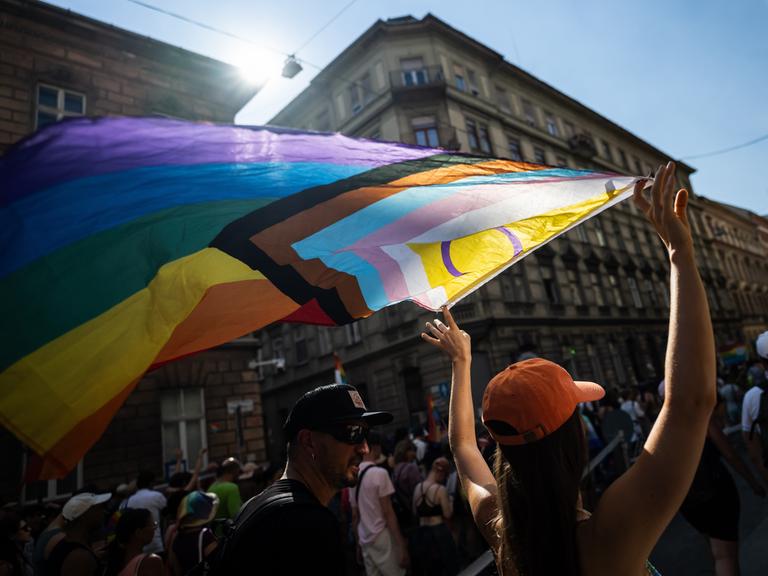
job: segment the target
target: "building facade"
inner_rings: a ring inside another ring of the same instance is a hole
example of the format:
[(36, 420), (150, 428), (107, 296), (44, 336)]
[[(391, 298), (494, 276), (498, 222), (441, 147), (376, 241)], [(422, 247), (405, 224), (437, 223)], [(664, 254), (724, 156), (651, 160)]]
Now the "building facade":
[[(0, 154), (24, 136), (48, 123), (79, 115), (162, 115), (201, 121), (233, 123), (236, 112), (256, 94), (258, 88), (244, 81), (235, 67), (56, 7), (32, 0), (0, 0)], [(0, 470), (0, 494), (5, 499), (46, 499), (64, 495), (85, 484), (106, 487), (130, 480), (141, 469), (152, 469), (162, 478), (165, 464), (174, 460), (177, 448), (182, 450), (184, 459), (194, 461), (199, 448), (208, 447), (208, 459), (215, 462), (231, 455), (260, 462), (265, 459), (259, 385), (254, 371), (248, 368), (255, 355), (256, 340), (246, 338), (229, 346), (171, 364), (149, 374), (136, 388), (102, 437), (68, 478), (22, 485), (26, 458), (22, 445), (8, 432), (0, 429), (0, 449), (4, 462)]]
[[(429, 14), (421, 20), (406, 17), (376, 22), (321, 72), (306, 89), (271, 120), (272, 124), (459, 150), (467, 153), (644, 176), (672, 158), (594, 111), (504, 60), (500, 55)], [(662, 378), (668, 319), (668, 262), (661, 241), (632, 203), (625, 201), (541, 248), (454, 306), (455, 317), (474, 339), (473, 388), (477, 406), (487, 380), (529, 350), (562, 364), (576, 377), (619, 388), (654, 383)], [(286, 359), (285, 371), (264, 374), (262, 398), (270, 459), (281, 460), (284, 442), (280, 426), (295, 398), (304, 391), (333, 379), (333, 351), (340, 355), (350, 380), (376, 409), (390, 410), (397, 416), (391, 428), (424, 424), (429, 395), (441, 416), (446, 417), (450, 368), (448, 360), (418, 338), (425, 321), (435, 316), (411, 303), (402, 303), (351, 325), (337, 328), (279, 325), (261, 331), (262, 355)], [(690, 217), (720, 346), (747, 341), (768, 326), (768, 254), (765, 243), (749, 242), (765, 219), (692, 195)], [(678, 161), (678, 180), (691, 191), (692, 168)]]

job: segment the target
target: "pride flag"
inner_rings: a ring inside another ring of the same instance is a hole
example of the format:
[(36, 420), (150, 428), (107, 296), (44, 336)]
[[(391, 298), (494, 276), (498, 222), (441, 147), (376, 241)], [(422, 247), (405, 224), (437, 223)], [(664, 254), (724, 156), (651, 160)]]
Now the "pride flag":
[(347, 376), (341, 361), (338, 355), (334, 352), (334, 380), (336, 384), (349, 384)]
[(350, 138), (337, 134), (309, 133), (271, 128), (200, 124), (166, 118), (76, 118), (47, 126), (11, 148), (0, 161), (0, 422), (47, 461), (42, 475), (55, 478), (68, 472), (98, 438), (146, 370), (218, 345), (278, 321), (339, 325), (367, 316), (385, 306), (408, 299), (433, 310), (462, 298), (538, 247), (630, 194), (634, 178)]

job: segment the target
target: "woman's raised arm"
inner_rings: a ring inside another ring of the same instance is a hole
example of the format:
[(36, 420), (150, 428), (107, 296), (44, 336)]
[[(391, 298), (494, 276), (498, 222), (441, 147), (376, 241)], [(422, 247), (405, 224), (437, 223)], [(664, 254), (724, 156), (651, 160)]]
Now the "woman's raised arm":
[[(675, 166), (672, 162), (658, 168), (649, 202), (643, 194), (644, 181), (635, 186), (635, 201), (655, 228), (667, 248), (670, 265), (670, 309), (669, 332), (665, 366), (665, 400), (657, 420), (636, 463), (605, 492), (591, 521), (595, 545), (605, 551), (599, 555), (610, 565), (641, 566), (681, 504), (688, 490), (700, 459), (710, 417), (716, 398), (716, 373), (715, 346), (706, 295), (697, 269), (686, 211), (688, 196), (687, 190), (674, 191)], [(609, 550), (614, 550), (617, 557), (611, 562)]]
[(459, 478), (465, 491), (476, 523), (491, 546), (496, 547), (497, 537), (492, 522), (497, 513), (496, 495), (497, 487), (495, 479), (477, 446), (474, 411), (471, 390), (471, 343), (469, 335), (459, 328), (447, 307), (443, 307), (443, 312), (447, 325), (437, 319), (433, 323), (427, 322), (427, 332), (421, 334), (422, 339), (445, 352), (450, 357), (452, 364), (452, 383), (449, 416), (449, 441), (456, 465)]

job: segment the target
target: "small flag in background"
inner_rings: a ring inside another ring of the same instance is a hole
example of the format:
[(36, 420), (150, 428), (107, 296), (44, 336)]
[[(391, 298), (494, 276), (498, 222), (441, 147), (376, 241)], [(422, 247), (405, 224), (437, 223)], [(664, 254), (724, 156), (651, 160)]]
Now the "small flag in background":
[(427, 397), (427, 430), (428, 432), (427, 437), (430, 442), (437, 442), (441, 439), (438, 436), (438, 423), (440, 418), (434, 406), (432, 395), (430, 393)]
[(727, 367), (738, 365), (744, 363), (748, 360), (748, 353), (745, 345), (737, 343), (738, 344), (729, 345), (721, 348), (720, 355), (723, 362)]
[(349, 384), (346, 373), (339, 357), (335, 352), (334, 355), (334, 380), (336, 384)]

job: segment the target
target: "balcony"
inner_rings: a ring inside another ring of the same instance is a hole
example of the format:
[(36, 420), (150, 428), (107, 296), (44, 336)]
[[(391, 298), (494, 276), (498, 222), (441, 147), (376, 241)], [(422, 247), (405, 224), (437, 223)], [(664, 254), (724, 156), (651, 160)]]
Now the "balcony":
[(585, 134), (579, 134), (572, 135), (568, 140), (569, 147), (574, 154), (584, 159), (592, 159), (597, 153), (596, 147), (592, 138)]
[(393, 98), (401, 100), (412, 100), (438, 96), (445, 92), (446, 83), (442, 68), (441, 66), (426, 66), (421, 68), (404, 70), (396, 70), (390, 72), (390, 83), (392, 87)]

